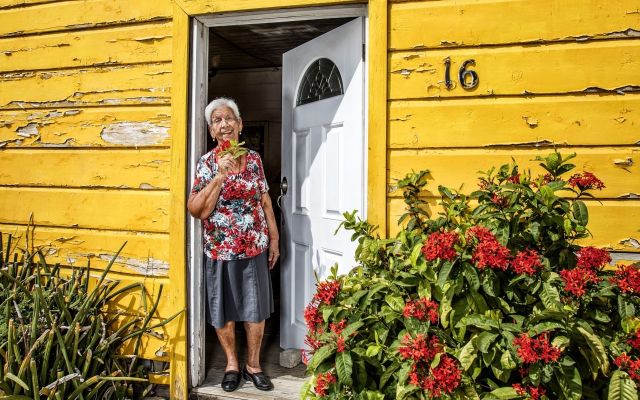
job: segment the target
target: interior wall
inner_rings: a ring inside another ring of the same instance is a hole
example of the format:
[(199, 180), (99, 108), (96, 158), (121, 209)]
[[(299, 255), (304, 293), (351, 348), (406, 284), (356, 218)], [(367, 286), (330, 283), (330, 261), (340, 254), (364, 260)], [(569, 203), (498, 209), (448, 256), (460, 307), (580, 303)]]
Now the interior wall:
[(238, 104), (244, 125), (255, 123), (266, 123), (268, 127), (265, 134), (265, 152), (263, 160), (266, 175), (270, 188), (270, 195), (275, 199), (279, 193), (281, 141), (281, 86), (282, 74), (280, 68), (270, 68), (233, 71), (218, 71), (214, 77), (209, 80), (209, 92), (210, 100), (221, 96), (233, 98)]

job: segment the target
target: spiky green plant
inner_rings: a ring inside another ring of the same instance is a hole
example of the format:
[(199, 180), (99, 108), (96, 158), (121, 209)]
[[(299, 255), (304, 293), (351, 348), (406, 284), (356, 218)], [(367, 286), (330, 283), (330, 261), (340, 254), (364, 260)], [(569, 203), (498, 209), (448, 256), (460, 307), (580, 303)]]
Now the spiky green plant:
[[(12, 236), (8, 234), (5, 246), (0, 233), (0, 400), (25, 400), (54, 399), (58, 400), (121, 399), (135, 397), (133, 387), (147, 381), (144, 370), (138, 363), (138, 354), (143, 336), (171, 321), (176, 315), (152, 324), (151, 319), (157, 308), (162, 289), (150, 308), (146, 300), (149, 295), (141, 282), (123, 286), (119, 280), (109, 279), (108, 273), (124, 244), (97, 278), (91, 276), (90, 264), (85, 268), (64, 269), (59, 264), (49, 265), (40, 250), (12, 249)], [(107, 305), (119, 297), (133, 294), (139, 291), (142, 302), (142, 312), (138, 315), (107, 312)], [(133, 354), (124, 354), (125, 346), (133, 350)]]

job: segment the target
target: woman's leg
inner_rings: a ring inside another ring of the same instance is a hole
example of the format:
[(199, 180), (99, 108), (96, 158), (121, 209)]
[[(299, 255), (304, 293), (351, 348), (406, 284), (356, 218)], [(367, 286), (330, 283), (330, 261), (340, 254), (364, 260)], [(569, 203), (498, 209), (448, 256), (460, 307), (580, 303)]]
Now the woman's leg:
[(265, 320), (260, 322), (245, 322), (245, 329), (247, 337), (248, 346), (247, 369), (250, 373), (257, 373), (262, 371), (260, 364), (260, 355), (261, 345), (265, 324)]
[(240, 371), (236, 352), (235, 331), (235, 321), (230, 321), (225, 324), (223, 328), (216, 328), (216, 332), (220, 343), (225, 353), (227, 359), (227, 363), (225, 371)]

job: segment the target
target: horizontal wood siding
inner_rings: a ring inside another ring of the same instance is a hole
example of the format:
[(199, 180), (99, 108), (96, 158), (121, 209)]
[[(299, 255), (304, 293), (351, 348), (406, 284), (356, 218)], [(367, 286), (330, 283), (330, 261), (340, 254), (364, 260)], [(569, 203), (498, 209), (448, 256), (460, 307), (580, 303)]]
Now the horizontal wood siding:
[[(583, 241), (623, 252), (640, 252), (640, 191), (638, 164), (640, 156), (640, 46), (640, 17), (637, 1), (623, 0), (613, 3), (602, 0), (577, 0), (569, 6), (561, 0), (502, 0), (498, 1), (445, 0), (441, 1), (391, 1), (389, 7), (389, 104), (387, 160), (388, 172), (387, 213), (391, 235), (398, 231), (395, 222), (402, 211), (402, 200), (394, 189), (395, 181), (412, 170), (429, 169), (432, 180), (425, 195), (436, 212), (437, 186), (441, 184), (469, 192), (477, 188), (477, 172), (514, 159), (537, 175), (539, 171), (534, 158), (557, 149), (563, 153), (577, 153), (576, 172), (591, 171), (605, 182), (606, 189), (593, 193), (604, 201), (589, 201), (590, 225), (594, 238)], [(466, 69), (476, 71), (479, 78), (477, 88), (465, 89), (457, 76), (465, 60), (475, 60)], [(446, 58), (450, 61), (451, 88), (445, 84)]]
[[(170, 0), (77, 0), (52, 2), (44, 0), (2, 0), (0, 6), (0, 232), (19, 238), (13, 244), (26, 247), (27, 229), (32, 219), (35, 229), (30, 232), (30, 244), (42, 248), (49, 261), (75, 267), (85, 267), (90, 259), (91, 269), (103, 269), (123, 243), (127, 244), (115, 262), (111, 275), (125, 284), (138, 282), (144, 285), (151, 301), (157, 297), (162, 284), (164, 289), (157, 317), (167, 317), (173, 307), (167, 296), (173, 290), (184, 291), (170, 285), (169, 275), (171, 146), (172, 26), (172, 4)], [(169, 360), (167, 331), (145, 339), (144, 357)], [(132, 313), (138, 312), (142, 303), (138, 295), (117, 300), (111, 306)]]

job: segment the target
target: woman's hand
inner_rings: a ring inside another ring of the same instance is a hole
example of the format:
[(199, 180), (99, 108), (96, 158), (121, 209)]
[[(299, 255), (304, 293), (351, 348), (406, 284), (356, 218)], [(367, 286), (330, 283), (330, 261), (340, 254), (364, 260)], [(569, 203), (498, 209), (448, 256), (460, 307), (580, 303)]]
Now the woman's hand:
[(226, 154), (218, 160), (219, 169), (221, 173), (226, 176), (231, 172), (239, 170), (239, 164), (237, 160), (233, 158), (231, 154)]
[(269, 243), (268, 259), (269, 269), (273, 269), (278, 258), (280, 253), (279, 252), (279, 241), (280, 240), (276, 239), (275, 240), (271, 239)]

